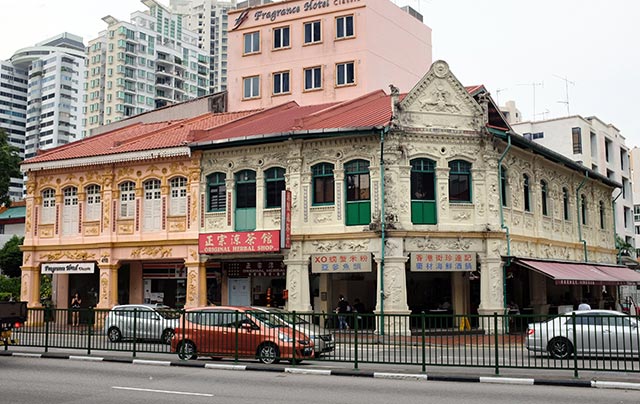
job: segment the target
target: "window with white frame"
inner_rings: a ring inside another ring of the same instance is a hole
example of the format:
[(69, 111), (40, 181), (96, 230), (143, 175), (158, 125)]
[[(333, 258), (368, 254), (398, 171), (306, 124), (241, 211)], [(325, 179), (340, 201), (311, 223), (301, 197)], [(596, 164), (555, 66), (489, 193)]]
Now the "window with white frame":
[(353, 15), (348, 15), (346, 16), (341, 16), (336, 18), (336, 38), (340, 39), (352, 37), (354, 36), (354, 19)]
[(145, 181), (143, 185), (144, 189), (143, 221), (143, 229), (146, 231), (155, 231), (161, 229), (162, 207), (161, 192), (161, 185), (160, 180), (154, 179)]
[(170, 193), (171, 197), (170, 202), (170, 214), (173, 215), (177, 215), (177, 216), (186, 214), (187, 185), (187, 179), (184, 177), (177, 177), (170, 180)]
[(76, 187), (71, 186), (63, 189), (63, 198), (62, 221), (62, 234), (65, 235), (78, 234), (79, 222), (78, 195)]
[(304, 90), (316, 90), (322, 88), (322, 70), (320, 66), (315, 66), (317, 67), (312, 67), (304, 69)]
[(287, 27), (282, 27), (274, 28), (273, 33), (273, 49), (281, 49), (290, 47), (290, 30), (289, 26), (285, 26)]
[(251, 77), (247, 77), (243, 79), (243, 98), (245, 99), (258, 98), (260, 95), (260, 89), (259, 76), (253, 76)]
[(321, 21), (317, 20), (319, 21), (314, 21), (308, 22), (304, 24), (304, 44), (308, 44), (317, 43), (321, 42)]
[(336, 64), (336, 86), (343, 86), (353, 84), (355, 83), (355, 79), (354, 62), (347, 62), (343, 63)]
[(135, 214), (135, 183), (131, 181), (127, 181), (119, 185), (120, 193), (120, 218), (126, 219), (129, 218), (133, 218)]
[(56, 203), (55, 198), (55, 191), (52, 189), (46, 189), (42, 191), (42, 203), (41, 224), (50, 224), (55, 223), (55, 219), (56, 211), (55, 207)]
[(283, 72), (278, 72), (273, 74), (273, 94), (275, 95), (286, 94), (290, 93), (290, 74), (287, 70)]
[(101, 191), (100, 186), (94, 184), (87, 187), (86, 190), (86, 200), (85, 219), (88, 221), (95, 221), (100, 220), (101, 212)]
[(260, 35), (259, 31), (244, 34), (244, 54), (249, 54), (256, 53), (260, 52)]

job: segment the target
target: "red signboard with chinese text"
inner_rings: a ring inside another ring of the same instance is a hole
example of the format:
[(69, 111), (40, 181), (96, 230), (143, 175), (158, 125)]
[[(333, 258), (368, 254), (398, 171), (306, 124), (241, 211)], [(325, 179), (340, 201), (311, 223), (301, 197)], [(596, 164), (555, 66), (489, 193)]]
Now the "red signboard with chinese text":
[(279, 241), (280, 241), (280, 230), (271, 230), (269, 231), (256, 231), (240, 232), (218, 233), (207, 233), (199, 235), (199, 254), (205, 254), (236, 253), (259, 252), (278, 252), (280, 249)]

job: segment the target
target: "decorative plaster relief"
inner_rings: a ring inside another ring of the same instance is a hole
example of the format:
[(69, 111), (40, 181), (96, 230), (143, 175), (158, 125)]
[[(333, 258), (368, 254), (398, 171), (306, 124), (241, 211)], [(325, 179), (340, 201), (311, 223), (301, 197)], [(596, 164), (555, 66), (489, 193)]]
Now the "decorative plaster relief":
[(171, 257), (172, 252), (172, 248), (164, 247), (143, 247), (132, 250), (130, 256), (133, 258), (140, 258), (144, 255), (145, 256), (154, 257), (158, 256), (161, 258)]
[(226, 215), (224, 211), (219, 213), (210, 213), (206, 214), (205, 223), (205, 229), (208, 231), (217, 231), (225, 227)]
[(92, 223), (85, 223), (83, 228), (85, 237), (86, 236), (98, 236), (100, 233), (100, 224), (99, 222), (96, 222)]
[(40, 261), (58, 261), (64, 258), (76, 261), (82, 261), (93, 260), (97, 254), (91, 253), (86, 252), (88, 251), (81, 251), (75, 250), (73, 251), (59, 251), (52, 253), (41, 254), (39, 258)]
[(319, 253), (344, 252), (354, 252), (369, 251), (369, 239), (364, 240), (354, 240), (346, 241), (342, 240), (336, 241), (315, 241), (311, 242), (312, 248), (313, 251)]
[(117, 233), (120, 234), (126, 235), (127, 234), (133, 234), (134, 232), (134, 223), (131, 219), (126, 221), (120, 221), (118, 222)]

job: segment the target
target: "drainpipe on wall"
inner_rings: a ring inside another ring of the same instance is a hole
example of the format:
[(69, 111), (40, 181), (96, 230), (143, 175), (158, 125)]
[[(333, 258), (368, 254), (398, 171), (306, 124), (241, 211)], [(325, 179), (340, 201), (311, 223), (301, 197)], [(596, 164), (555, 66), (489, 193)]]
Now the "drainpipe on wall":
[(622, 191), (613, 199), (612, 203), (613, 221), (612, 219), (613, 224), (614, 236), (614, 243), (615, 247), (617, 250), (617, 263), (621, 265), (621, 254), (620, 247), (618, 244), (617, 236), (617, 232), (615, 216), (615, 211), (616, 201), (623, 193)]
[(503, 173), (502, 166), (502, 162), (509, 150), (511, 146), (511, 138), (510, 133), (508, 130), (506, 133), (508, 143), (506, 148), (500, 157), (498, 161), (499, 186), (500, 202), (500, 213), (501, 229), (506, 230), (507, 248), (507, 261), (503, 267), (503, 302), (505, 310), (507, 309), (507, 298), (506, 267), (510, 266), (511, 261), (510, 238), (510, 232), (509, 227), (505, 225), (503, 209), (504, 202), (503, 197), (503, 186), (502, 177)]
[(380, 215), (381, 227), (381, 249), (379, 270), (380, 284), (380, 335), (384, 337), (384, 302), (385, 298), (384, 287), (384, 272), (385, 250), (385, 187), (384, 174), (385, 170), (384, 159), (384, 135), (389, 129), (389, 127), (385, 127), (380, 132), (380, 170), (381, 192), (381, 211)]
[(589, 177), (589, 174), (587, 170), (586, 176), (580, 184), (576, 190), (577, 219), (579, 235), (579, 241), (583, 243), (584, 258), (584, 262), (588, 262), (588, 257), (586, 240), (582, 239), (582, 231), (581, 227), (582, 217), (580, 213), (581, 211), (581, 204), (579, 192), (584, 185), (586, 181)]

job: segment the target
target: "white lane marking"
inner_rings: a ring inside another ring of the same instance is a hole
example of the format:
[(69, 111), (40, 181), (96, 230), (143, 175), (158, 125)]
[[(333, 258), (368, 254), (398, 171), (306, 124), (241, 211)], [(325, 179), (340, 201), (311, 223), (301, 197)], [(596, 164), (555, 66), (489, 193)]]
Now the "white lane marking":
[(592, 387), (600, 388), (617, 389), (640, 390), (640, 384), (636, 383), (626, 382), (602, 381), (591, 381)]
[(96, 357), (80, 356), (76, 356), (70, 355), (69, 358), (70, 360), (89, 361), (103, 361), (103, 358), (101, 357)]
[(213, 369), (234, 370), (246, 370), (246, 366), (244, 365), (235, 365), (215, 364), (205, 364), (204, 368), (209, 369)]
[(132, 361), (132, 364), (145, 365), (168, 366), (172, 365), (170, 361), (145, 360), (140, 359), (136, 359)]
[(198, 396), (213, 397), (213, 394), (186, 392), (175, 391), (163, 390), (148, 389), (140, 388), (126, 387), (116, 386), (112, 386), (113, 389), (123, 390), (136, 391), (144, 392), (161, 393), (168, 394), (185, 395)]
[(21, 357), (30, 357), (39, 358), (43, 355), (40, 354), (26, 353), (13, 352), (15, 353), (12, 353), (12, 356)]
[(534, 385), (534, 379), (524, 378), (520, 378), (498, 377), (480, 377), (479, 379), (481, 383), (507, 384), (522, 385)]
[(298, 374), (308, 374), (319, 375), (330, 376), (331, 374), (331, 370), (315, 369), (310, 369), (290, 368), (285, 368), (285, 373)]
[(374, 372), (373, 377), (376, 378), (389, 379), (412, 380), (428, 380), (427, 374), (408, 374), (392, 373), (378, 372)]

